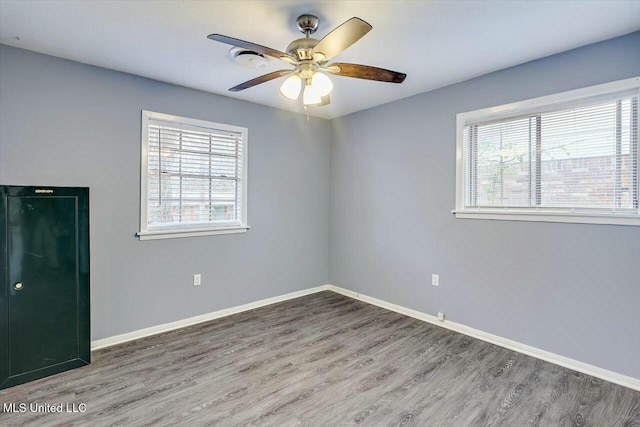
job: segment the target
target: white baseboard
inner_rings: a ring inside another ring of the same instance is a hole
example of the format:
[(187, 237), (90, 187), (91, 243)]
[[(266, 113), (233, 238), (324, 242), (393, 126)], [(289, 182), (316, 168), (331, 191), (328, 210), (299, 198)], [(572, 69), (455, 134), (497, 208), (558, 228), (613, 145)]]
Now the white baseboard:
[(224, 309), (209, 313), (155, 326), (134, 331), (102, 339), (92, 341), (91, 346), (92, 351), (138, 339), (182, 328), (219, 318), (239, 313), (272, 304), (300, 297), (329, 289), (329, 285), (324, 285), (311, 288), (253, 302), (230, 308)]
[(640, 391), (640, 379), (634, 378), (572, 359), (495, 335), (458, 323), (446, 320), (442, 322), (435, 316), (424, 313), (382, 300), (332, 285), (326, 285), (327, 289), (346, 296), (355, 299), (408, 316), (475, 338), (536, 358), (576, 371), (639, 391)]
[(92, 351), (138, 339), (182, 328), (280, 302), (327, 290), (423, 321), (469, 336), (573, 370), (636, 390), (640, 391), (640, 379), (634, 378), (543, 350), (447, 320), (441, 322), (434, 316), (333, 285), (328, 284), (266, 299), (181, 320), (134, 331), (127, 333), (93, 341), (91, 345)]

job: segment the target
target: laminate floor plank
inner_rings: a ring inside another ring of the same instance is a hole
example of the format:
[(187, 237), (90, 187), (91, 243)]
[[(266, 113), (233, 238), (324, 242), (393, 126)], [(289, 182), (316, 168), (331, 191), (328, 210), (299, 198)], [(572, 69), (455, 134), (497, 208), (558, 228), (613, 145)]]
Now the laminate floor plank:
[(0, 426), (306, 426), (603, 426), (640, 427), (640, 393), (432, 325), (330, 292), (323, 292), (96, 351), (92, 365), (0, 391), (0, 403), (87, 404), (86, 413), (0, 413)]

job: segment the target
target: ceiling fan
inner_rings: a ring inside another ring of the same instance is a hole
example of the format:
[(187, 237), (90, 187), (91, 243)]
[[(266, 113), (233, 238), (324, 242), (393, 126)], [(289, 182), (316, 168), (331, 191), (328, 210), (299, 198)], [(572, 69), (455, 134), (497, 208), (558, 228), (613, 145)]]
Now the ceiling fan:
[(319, 40), (309, 37), (318, 29), (319, 18), (310, 14), (303, 14), (296, 19), (297, 27), (306, 36), (295, 40), (288, 45), (286, 53), (250, 42), (219, 34), (210, 34), (209, 39), (279, 59), (296, 68), (275, 71), (237, 85), (228, 90), (238, 92), (283, 76), (289, 76), (280, 87), (280, 91), (285, 97), (296, 101), (302, 91), (303, 106), (314, 105), (322, 106), (330, 103), (329, 95), (333, 88), (333, 84), (326, 73), (340, 76), (395, 83), (403, 83), (407, 74), (370, 66), (347, 63), (327, 63), (334, 57), (355, 43), (372, 29), (371, 25), (356, 17), (351, 18)]

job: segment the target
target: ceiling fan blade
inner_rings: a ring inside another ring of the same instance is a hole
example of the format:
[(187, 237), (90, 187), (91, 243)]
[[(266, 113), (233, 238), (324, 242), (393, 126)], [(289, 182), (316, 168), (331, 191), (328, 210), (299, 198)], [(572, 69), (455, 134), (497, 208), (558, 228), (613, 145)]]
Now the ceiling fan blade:
[(269, 81), (291, 73), (293, 70), (281, 70), (263, 75), (240, 84), (229, 89), (229, 91), (238, 92), (243, 90)]
[(211, 34), (206, 38), (216, 41), (246, 49), (276, 58), (287, 62), (291, 64), (296, 64), (296, 60), (291, 56), (283, 52), (267, 47), (242, 40), (219, 34)]
[(394, 71), (370, 66), (346, 63), (335, 63), (323, 68), (326, 71), (336, 75), (378, 81), (396, 83), (401, 83), (406, 79), (406, 74)]
[(372, 29), (371, 25), (357, 17), (353, 17), (332, 31), (319, 41), (312, 51), (313, 54), (322, 53), (325, 61), (330, 59), (343, 51), (360, 39)]

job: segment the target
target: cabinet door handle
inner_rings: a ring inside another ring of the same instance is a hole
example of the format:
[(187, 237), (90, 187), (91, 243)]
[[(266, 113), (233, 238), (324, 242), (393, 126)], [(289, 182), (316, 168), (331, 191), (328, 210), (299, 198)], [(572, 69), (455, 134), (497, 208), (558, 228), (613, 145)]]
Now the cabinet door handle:
[(14, 290), (18, 291), (23, 289), (23, 285), (24, 286), (22, 282), (17, 282), (14, 286)]

